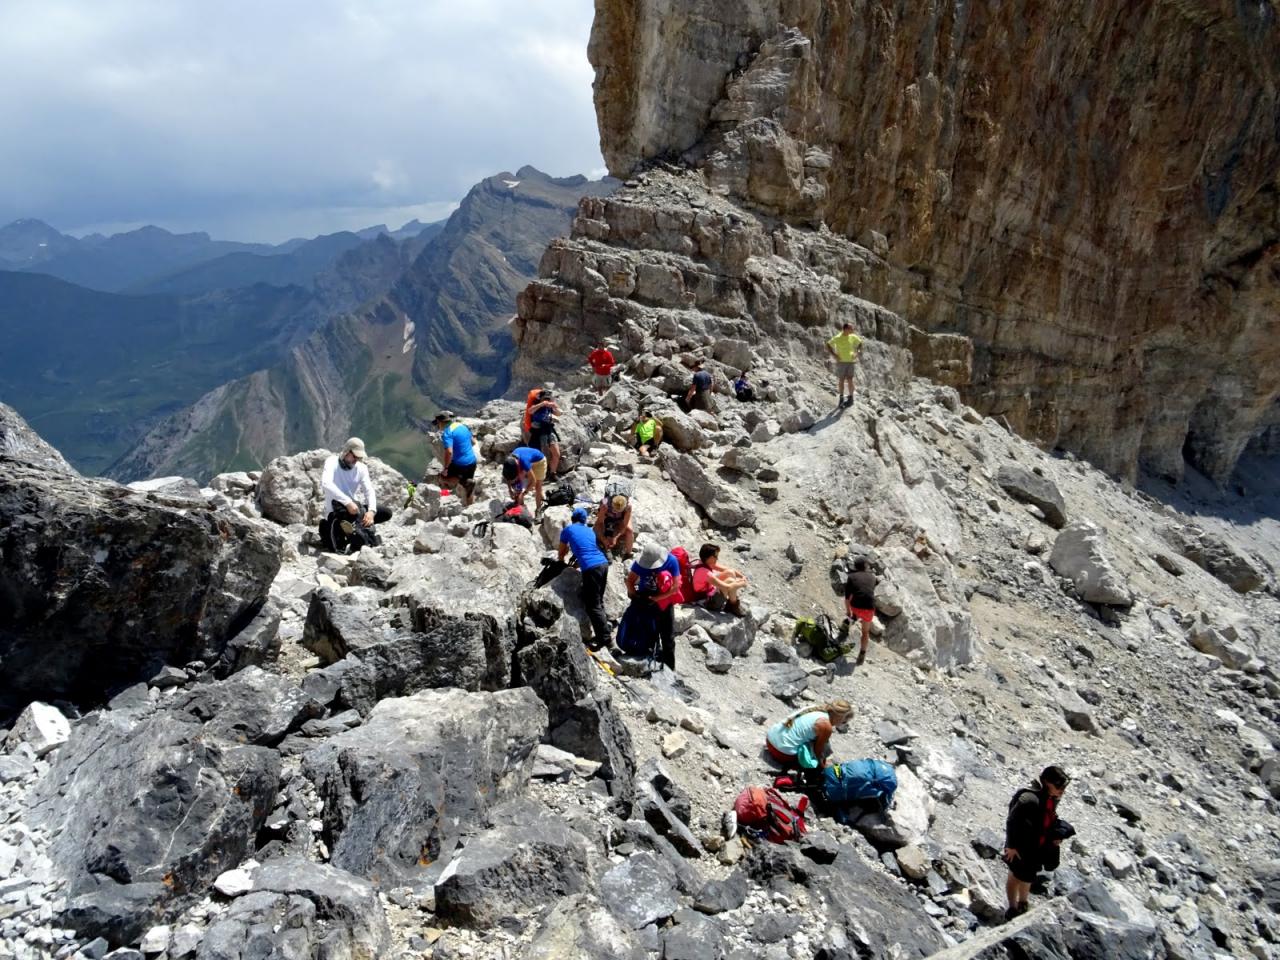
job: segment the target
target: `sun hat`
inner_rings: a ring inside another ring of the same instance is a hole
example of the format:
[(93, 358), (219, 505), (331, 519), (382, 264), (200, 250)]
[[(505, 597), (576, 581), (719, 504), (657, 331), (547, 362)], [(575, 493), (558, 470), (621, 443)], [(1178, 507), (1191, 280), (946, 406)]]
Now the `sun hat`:
[(359, 460), (365, 460), (367, 455), (364, 443), (359, 437), (351, 437), (346, 442), (343, 453), (350, 452)]
[(651, 543), (643, 547), (637, 562), (642, 569), (659, 569), (667, 560), (670, 554), (667, 549), (657, 544)]

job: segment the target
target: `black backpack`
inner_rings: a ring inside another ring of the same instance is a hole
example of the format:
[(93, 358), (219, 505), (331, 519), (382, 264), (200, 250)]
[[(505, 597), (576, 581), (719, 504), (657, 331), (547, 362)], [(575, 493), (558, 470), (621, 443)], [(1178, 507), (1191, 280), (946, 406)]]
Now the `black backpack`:
[(483, 520), (476, 523), (471, 530), (476, 537), (483, 537), (491, 528), (491, 524), (500, 523), (513, 523), (518, 524), (528, 529), (532, 529), (534, 525), (534, 520), (530, 512), (524, 507), (513, 502), (508, 502), (504, 510), (489, 520)]
[(559, 483), (545, 493), (544, 502), (547, 506), (571, 506), (577, 499), (576, 492), (569, 483)]

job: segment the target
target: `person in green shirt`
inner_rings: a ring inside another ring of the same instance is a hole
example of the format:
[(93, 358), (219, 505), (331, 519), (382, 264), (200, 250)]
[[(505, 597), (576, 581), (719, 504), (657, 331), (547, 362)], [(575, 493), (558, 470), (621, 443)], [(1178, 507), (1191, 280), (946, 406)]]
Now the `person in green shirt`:
[[(861, 340), (855, 333), (852, 323), (845, 323), (840, 334), (833, 337), (827, 342), (827, 348), (836, 361), (836, 373), (838, 380), (839, 398), (838, 407), (851, 406), (853, 402), (854, 384), (854, 371)], [(846, 383), (848, 388), (848, 399), (844, 398)]]
[(658, 447), (662, 441), (662, 425), (657, 419), (653, 418), (649, 411), (641, 411), (638, 419), (633, 425), (632, 429), (635, 439), (634, 446), (640, 455), (647, 457), (656, 452)]

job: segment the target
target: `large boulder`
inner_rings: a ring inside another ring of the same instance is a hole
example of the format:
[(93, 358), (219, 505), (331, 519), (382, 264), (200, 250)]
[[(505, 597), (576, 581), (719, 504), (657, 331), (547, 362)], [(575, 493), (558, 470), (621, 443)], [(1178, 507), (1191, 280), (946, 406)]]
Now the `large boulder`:
[(819, 860), (812, 859), (791, 845), (759, 844), (744, 859), (744, 869), (753, 880), (795, 900), (799, 896), (813, 904), (809, 909), (821, 919), (818, 925), (822, 939), (815, 943), (815, 955), (885, 959), (896, 958), (922, 958), (935, 954), (947, 944), (942, 933), (910, 890), (885, 872), (870, 865), (854, 848), (827, 838), (823, 846), (829, 852)]
[(454, 612), (440, 605), (431, 591), (425, 588), (398, 598), (405, 606), (377, 606), (358, 593), (320, 588), (312, 597), (301, 642), (328, 665), (354, 654), (360, 664), (343, 675), (338, 703), (367, 712), (380, 698), (402, 696), (432, 687), (458, 687), (469, 690), (497, 690), (508, 686), (515, 639), (514, 623), (510, 613)]
[(592, 851), (589, 842), (561, 819), (542, 812), (520, 809), (492, 828), (467, 839), (450, 860), (436, 884), (436, 914), (456, 923), (488, 928), (514, 911), (541, 906), (549, 900), (590, 890)]
[(390, 929), (375, 890), (366, 882), (334, 867), (295, 858), (282, 858), (260, 866), (252, 874), (253, 891), (235, 900), (230, 909), (210, 926), (201, 939), (196, 960), (247, 960), (258, 957), (295, 957), (370, 958), (382, 956), (391, 943)]
[(1239, 593), (1246, 593), (1260, 587), (1265, 581), (1264, 574), (1255, 560), (1237, 549), (1228, 541), (1217, 535), (1196, 527), (1170, 525), (1162, 531), (1166, 540), (1181, 554)]
[[(263, 516), (279, 524), (297, 524), (316, 525), (329, 511), (329, 506), (322, 495), (321, 480), (324, 462), (333, 453), (322, 448), (274, 458), (263, 470), (257, 484), (257, 502)], [(394, 510), (404, 502), (408, 481), (398, 472), (375, 457), (369, 457), (366, 461), (379, 503)]]
[(580, 894), (559, 900), (543, 921), (537, 933), (518, 955), (518, 960), (624, 960), (643, 960), (647, 955), (628, 928), (623, 926), (595, 896)]
[(424, 865), (439, 860), (467, 830), (479, 825), (479, 818), (489, 807), (520, 794), (527, 786), (537, 746), (546, 727), (546, 709), (531, 690), (523, 688), (492, 693), (469, 693), (456, 689), (420, 691), (412, 696), (380, 701), (361, 726), (330, 738), (304, 756), (304, 769), (324, 801), (324, 836), (331, 852), (331, 863), (381, 885), (412, 880)]
[(909, 550), (898, 546), (882, 548), (880, 555), (886, 567), (886, 576), (876, 591), (877, 607), (884, 618), (883, 640), (887, 647), (925, 667), (948, 667), (972, 662), (974, 654), (974, 633), (971, 616), (965, 606), (964, 595), (948, 563), (940, 557), (932, 556), (928, 564)]
[(920, 842), (927, 834), (933, 811), (933, 801), (921, 780), (908, 767), (898, 766), (896, 770), (898, 785), (893, 802), (885, 813), (874, 812), (865, 814), (856, 821), (855, 826), (874, 843), (880, 846), (895, 849)]
[(153, 923), (173, 915), (190, 897), (202, 894), (220, 873), (235, 866), (254, 849), (255, 839), (274, 803), (280, 776), (280, 759), (273, 751), (259, 747), (233, 745), (206, 735), (198, 721), (172, 713), (158, 714), (133, 725), (116, 721), (113, 712), (93, 714), (79, 723), (36, 790), (31, 815), (35, 823), (57, 832), (48, 853), (67, 885), (68, 904), (61, 923), (87, 938), (102, 936), (115, 945), (131, 942)]
[(708, 473), (694, 457), (665, 447), (660, 454), (661, 466), (677, 487), (687, 498), (700, 506), (712, 522), (718, 526), (730, 528), (755, 525), (755, 513), (744, 497), (733, 487)]
[(1124, 580), (1112, 564), (1106, 546), (1104, 531), (1093, 522), (1080, 520), (1070, 524), (1060, 532), (1055, 540), (1049, 560), (1051, 566), (1056, 573), (1072, 582), (1078, 597), (1085, 602), (1127, 608), (1133, 604), (1133, 596)]
[(148, 677), (165, 665), (218, 661), (228, 644), (262, 607), (281, 562), (279, 534), (230, 511), (137, 493), (111, 482), (38, 469), (25, 463), (6, 461), (0, 473), (0, 656), (6, 679), (0, 698), (0, 713), (34, 699), (99, 700), (106, 691)]
[(1057, 529), (1063, 528), (1067, 522), (1065, 501), (1058, 487), (1052, 480), (1017, 465), (1007, 464), (999, 469), (996, 479), (999, 486), (1014, 499), (1031, 504), (1039, 508), (1048, 524)]
[(205, 723), (204, 737), (213, 736), (229, 742), (273, 747), (309, 720), (321, 716), (324, 711), (323, 706), (296, 683), (282, 676), (266, 672), (258, 667), (249, 667), (227, 679), (199, 685), (179, 695), (171, 708), (176, 712), (188, 715)]

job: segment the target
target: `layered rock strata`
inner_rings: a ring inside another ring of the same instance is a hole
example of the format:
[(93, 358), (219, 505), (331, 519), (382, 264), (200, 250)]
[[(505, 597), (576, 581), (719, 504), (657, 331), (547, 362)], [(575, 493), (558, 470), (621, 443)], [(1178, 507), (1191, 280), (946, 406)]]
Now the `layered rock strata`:
[[(1270, 425), (1280, 381), (1275, 362), (1280, 295), (1280, 130), (1276, 127), (1280, 34), (1274, 5), (1185, 2), (968, 5), (944, 0), (923, 5), (767, 0), (716, 9), (682, 0), (639, 3), (599, 0), (590, 48), (602, 147), (611, 172), (624, 178), (661, 159), (694, 168), (683, 205), (655, 204), (632, 187), (608, 203), (614, 210), (631, 205), (625, 218), (588, 206), (574, 232), (574, 249), (595, 250), (595, 262), (552, 247), (542, 276), (580, 294), (587, 317), (607, 308), (633, 323), (641, 305), (671, 308), (670, 293), (686, 298), (680, 309), (762, 323), (833, 295), (866, 298), (903, 319), (892, 327), (955, 335), (966, 343), (900, 337), (889, 342), (916, 354), (917, 371), (961, 388), (966, 400), (1040, 443), (1078, 451), (1109, 471), (1132, 477), (1140, 465), (1176, 478), (1185, 457), (1222, 482), (1252, 437)], [(736, 296), (765, 274), (809, 269), (820, 282), (803, 305)], [(647, 270), (600, 271), (618, 260), (591, 244), (628, 250), (619, 259), (644, 262)], [(662, 278), (692, 269), (716, 279), (676, 289)], [(547, 290), (524, 318), (546, 319)], [(859, 331), (879, 336), (868, 312)], [(775, 242), (746, 246), (757, 231)], [(737, 231), (717, 226), (735, 216)], [(717, 238), (740, 242), (718, 250)]]

